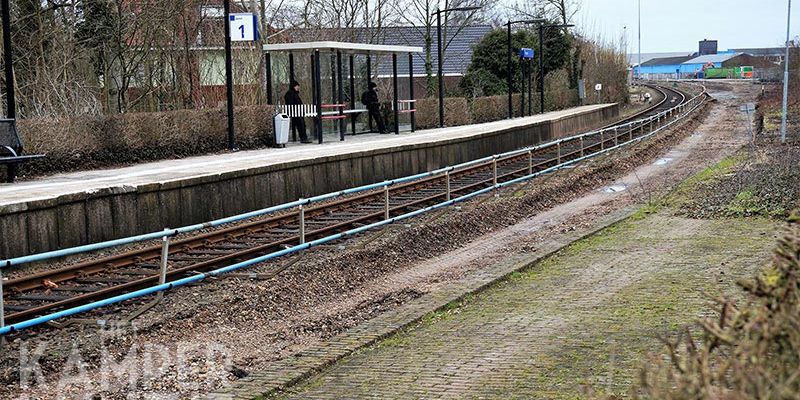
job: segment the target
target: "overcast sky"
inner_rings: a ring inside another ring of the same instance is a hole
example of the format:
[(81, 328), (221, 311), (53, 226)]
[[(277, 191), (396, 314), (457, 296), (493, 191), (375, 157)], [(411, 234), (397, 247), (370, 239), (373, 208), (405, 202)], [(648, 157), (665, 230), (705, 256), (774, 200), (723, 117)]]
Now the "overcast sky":
[[(788, 0), (642, 0), (642, 53), (659, 52), (697, 51), (698, 41), (706, 38), (719, 40), (719, 49), (757, 47), (781, 47), (785, 41)], [(637, 52), (638, 0), (583, 0), (581, 10), (575, 21), (591, 33), (603, 35), (606, 39), (622, 37), (623, 27), (627, 26), (627, 35), (630, 52)], [(800, 34), (800, 0), (794, 0), (792, 7), (792, 38)]]

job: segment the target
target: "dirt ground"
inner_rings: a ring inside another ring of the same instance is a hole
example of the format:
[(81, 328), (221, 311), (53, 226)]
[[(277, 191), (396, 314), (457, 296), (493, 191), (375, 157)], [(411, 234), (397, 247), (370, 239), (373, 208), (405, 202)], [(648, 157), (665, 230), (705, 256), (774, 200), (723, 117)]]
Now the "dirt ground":
[(735, 86), (711, 93), (721, 100), (709, 105), (699, 122), (636, 146), (635, 150), (599, 159), (573, 169), (503, 192), (499, 199), (490, 196), (429, 216), (253, 269), (254, 276), (238, 275), (167, 294), (164, 301), (128, 325), (117, 323), (138, 308), (139, 303), (122, 304), (86, 316), (91, 320), (108, 320), (105, 327), (73, 325), (63, 329), (39, 329), (13, 337), (3, 350), (0, 396), (30, 398), (182, 398), (198, 396), (354, 326), (363, 321), (412, 299), (437, 290), (471, 271), (489, 268), (498, 260), (536, 246), (537, 240), (576, 229), (615, 209), (647, 202), (667, 192), (687, 177), (735, 152), (747, 139), (737, 104), (756, 96), (752, 86)]

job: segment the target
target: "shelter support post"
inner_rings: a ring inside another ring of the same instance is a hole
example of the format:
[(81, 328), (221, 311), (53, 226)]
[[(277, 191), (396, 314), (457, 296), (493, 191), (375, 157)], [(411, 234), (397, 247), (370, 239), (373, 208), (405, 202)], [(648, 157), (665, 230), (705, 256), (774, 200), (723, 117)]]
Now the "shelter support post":
[[(371, 81), (372, 83), (372, 62), (371, 55), (367, 53), (366, 63), (367, 81), (367, 86)], [(368, 125), (369, 131), (372, 132), (373, 128), (372, 122), (372, 118), (368, 116), (367, 115)]]
[(397, 54), (393, 52), (392, 57), (392, 74), (393, 96), (394, 127), (395, 133), (399, 135), (399, 103), (398, 88), (397, 65)]
[(265, 64), (266, 84), (266, 88), (267, 104), (274, 104), (273, 97), (273, 90), (272, 69), (271, 56), (268, 51), (265, 55)]
[(296, 80), (295, 71), (295, 69), (294, 54), (290, 52), (288, 55), (289, 65), (289, 77), (290, 81)]
[(322, 105), (321, 97), (320, 56), (319, 50), (315, 50), (313, 56), (313, 68), (314, 72), (315, 90), (314, 96), (316, 109), (315, 116), (315, 124), (318, 137), (318, 143), (323, 144), (322, 120), (321, 103)]
[[(350, 54), (349, 58), (350, 96), (350, 108), (355, 109), (356, 100), (355, 93), (355, 82), (354, 55)], [(352, 135), (356, 135), (356, 122), (357, 116), (355, 113), (351, 113), (350, 116)]]
[[(408, 53), (409, 69), (409, 100), (415, 100), (414, 87), (414, 74), (413, 53)], [(415, 132), (416, 128), (416, 123), (415, 112), (412, 111), (410, 114), (411, 132)]]
[[(344, 107), (340, 105), (344, 104), (343, 77), (343, 71), (342, 56), (341, 51), (337, 51), (336, 56), (337, 80), (337, 101), (340, 107), (338, 107), (340, 116), (343, 115)], [(338, 120), (340, 137), (340, 141), (345, 141), (345, 120), (343, 116), (342, 118)]]

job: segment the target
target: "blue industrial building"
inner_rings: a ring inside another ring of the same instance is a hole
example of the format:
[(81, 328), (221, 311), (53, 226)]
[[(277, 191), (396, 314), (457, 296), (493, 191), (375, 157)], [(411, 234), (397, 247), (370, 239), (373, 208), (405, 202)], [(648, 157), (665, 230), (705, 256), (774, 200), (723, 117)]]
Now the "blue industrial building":
[(732, 66), (751, 65), (753, 64), (752, 56), (744, 53), (731, 51), (727, 51), (716, 54), (702, 55), (700, 56), (692, 55), (681, 57), (676, 57), (658, 58), (652, 59), (634, 68), (636, 74), (640, 76), (651, 77), (665, 77), (668, 75), (675, 77), (679, 73), (681, 77), (686, 77), (690, 75), (694, 75), (702, 71), (704, 66), (708, 65), (712, 65), (716, 68), (720, 68)]

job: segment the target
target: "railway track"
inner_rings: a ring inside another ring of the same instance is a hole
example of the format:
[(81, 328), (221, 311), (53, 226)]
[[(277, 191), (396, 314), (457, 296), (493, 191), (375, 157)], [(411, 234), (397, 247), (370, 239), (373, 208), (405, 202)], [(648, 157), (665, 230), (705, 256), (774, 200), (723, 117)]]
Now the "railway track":
[[(291, 212), (287, 212), (172, 241), (169, 248), (166, 282), (265, 255), (308, 241), (342, 232), (416, 210), (526, 175), (611, 147), (622, 141), (645, 135), (651, 131), (644, 125), (636, 129), (613, 129), (612, 133), (570, 141), (526, 154), (512, 156), (454, 171), (444, 176), (433, 176), (371, 192), (349, 196)], [(20, 322), (48, 313), (111, 297), (157, 284), (160, 280), (162, 245), (153, 245), (139, 249), (80, 262), (64, 267), (10, 279), (4, 285), (5, 321), (11, 323)], [(618, 122), (617, 125), (656, 114), (685, 102), (687, 96), (674, 89), (652, 86), (661, 96), (653, 105), (642, 112)]]

